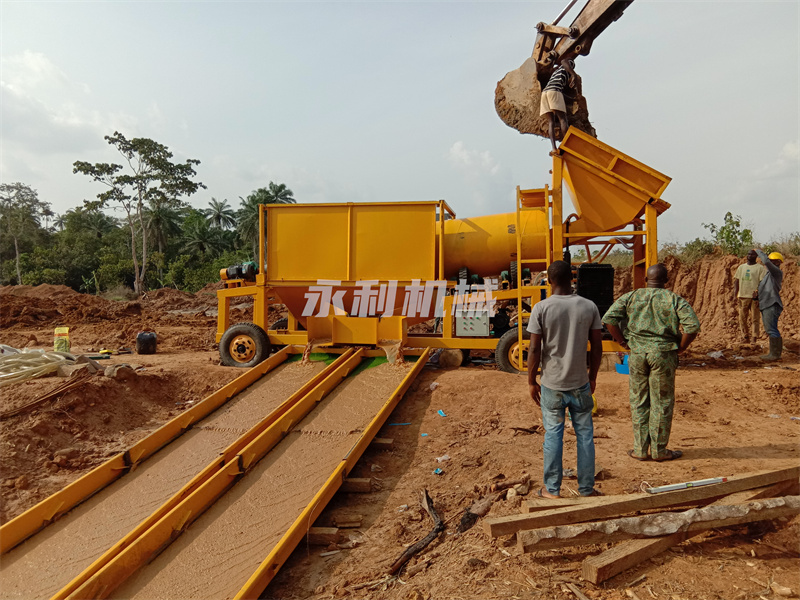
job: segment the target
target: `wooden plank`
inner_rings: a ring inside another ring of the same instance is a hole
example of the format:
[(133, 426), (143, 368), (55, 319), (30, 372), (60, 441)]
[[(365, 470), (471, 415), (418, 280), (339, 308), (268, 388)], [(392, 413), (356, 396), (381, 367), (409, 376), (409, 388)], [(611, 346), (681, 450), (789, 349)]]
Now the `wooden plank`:
[[(622, 543), (600, 554), (586, 558), (582, 565), (582, 578), (594, 584), (598, 584), (682, 542), (690, 537), (695, 537), (682, 532), (678, 532), (662, 537), (630, 540)], [(763, 498), (767, 498), (784, 493), (785, 489), (792, 486), (793, 482), (783, 482), (774, 485), (736, 493), (719, 499), (712, 504), (717, 505), (726, 505), (742, 503)]]
[(629, 496), (621, 496), (607, 496), (601, 497), (597, 496), (587, 497), (578, 496), (572, 497), (564, 497), (556, 499), (540, 498), (535, 496), (522, 504), (521, 509), (522, 513), (529, 513), (558, 508), (573, 507), (577, 505), (585, 505), (597, 503), (601, 499), (614, 498), (628, 498)]
[(368, 493), (372, 492), (372, 478), (346, 478), (340, 488), (340, 491), (348, 493)]
[(336, 511), (328, 514), (324, 514), (319, 517), (315, 523), (315, 525), (324, 527), (353, 528), (361, 527), (363, 519), (361, 514), (346, 512), (340, 512)]
[(338, 528), (334, 527), (312, 527), (307, 531), (306, 538), (308, 545), (327, 546), (331, 544), (337, 544), (340, 540), (340, 536)]
[(800, 496), (788, 496), (783, 498), (762, 500), (757, 504), (751, 503), (739, 504), (727, 507), (728, 511), (719, 514), (721, 507), (707, 507), (693, 510), (691, 515), (684, 513), (662, 513), (637, 517), (629, 517), (593, 523), (586, 523), (564, 527), (556, 527), (520, 532), (517, 537), (519, 549), (525, 553), (575, 546), (603, 543), (610, 543), (631, 539), (664, 535), (665, 529), (660, 525), (668, 515), (680, 520), (679, 530), (686, 533), (700, 532), (705, 530), (785, 517), (792, 517), (800, 513)]
[(591, 504), (539, 512), (532, 514), (523, 514), (492, 518), (484, 520), (484, 530), (493, 537), (512, 534), (520, 531), (559, 525), (565, 525), (607, 518), (612, 518), (637, 511), (669, 507), (682, 503), (692, 502), (724, 496), (733, 493), (776, 483), (800, 478), (800, 466), (773, 471), (769, 471), (733, 476), (723, 483), (656, 494), (643, 493), (620, 497), (599, 497), (597, 502)]

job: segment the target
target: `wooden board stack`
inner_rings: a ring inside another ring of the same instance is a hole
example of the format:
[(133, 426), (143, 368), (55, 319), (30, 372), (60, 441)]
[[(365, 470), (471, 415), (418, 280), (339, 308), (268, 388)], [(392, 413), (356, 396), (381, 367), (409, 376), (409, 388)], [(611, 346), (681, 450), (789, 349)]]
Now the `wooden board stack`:
[(485, 519), (484, 524), (485, 531), (493, 537), (516, 534), (518, 547), (523, 553), (528, 553), (581, 545), (622, 542), (608, 550), (584, 560), (582, 572), (583, 579), (598, 584), (704, 531), (800, 514), (800, 476), (800, 466), (785, 469), (732, 476), (722, 483), (655, 494), (643, 493), (626, 495), (552, 500), (538, 498), (522, 503), (523, 514)]

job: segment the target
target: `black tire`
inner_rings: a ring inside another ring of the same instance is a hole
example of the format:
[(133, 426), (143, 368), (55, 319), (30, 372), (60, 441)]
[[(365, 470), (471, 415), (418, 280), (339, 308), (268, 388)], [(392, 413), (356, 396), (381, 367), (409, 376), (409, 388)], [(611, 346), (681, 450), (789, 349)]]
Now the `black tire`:
[(252, 323), (238, 323), (228, 328), (223, 335), (219, 343), (219, 351), (222, 365), (244, 368), (250, 368), (260, 363), (269, 356), (271, 349), (271, 344), (268, 336), (262, 328)]
[(270, 326), (268, 330), (283, 330), (288, 329), (288, 318), (281, 318)]
[[(285, 330), (288, 329), (288, 318), (281, 318), (269, 327), (269, 331)], [(281, 344), (272, 344), (270, 341), (271, 345), (271, 352), (276, 352), (285, 347), (285, 345)]]
[[(495, 362), (500, 370), (511, 373), (518, 373), (525, 372), (519, 370), (512, 358), (519, 347), (518, 332), (517, 327), (515, 326), (501, 336), (497, 344), (495, 351)], [(523, 364), (524, 369), (527, 369), (527, 350), (523, 354), (524, 359)]]
[(510, 289), (517, 289), (517, 273), (518, 275), (517, 262), (512, 260), (510, 263), (509, 273)]

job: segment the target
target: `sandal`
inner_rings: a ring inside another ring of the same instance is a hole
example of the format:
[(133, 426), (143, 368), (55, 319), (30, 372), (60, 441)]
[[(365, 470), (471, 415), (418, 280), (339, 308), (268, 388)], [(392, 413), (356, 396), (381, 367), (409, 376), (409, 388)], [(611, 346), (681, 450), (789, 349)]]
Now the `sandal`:
[(632, 449), (627, 452), (628, 456), (636, 460), (641, 461), (646, 461), (651, 460), (649, 456), (642, 457), (635, 455), (634, 450)]
[(555, 496), (555, 498), (552, 498), (544, 495), (543, 493), (545, 489), (544, 487), (540, 487), (537, 492), (537, 496), (541, 498), (548, 499), (553, 499), (560, 498), (560, 495)]
[(666, 452), (667, 454), (662, 458), (652, 458), (656, 462), (661, 462), (673, 460), (680, 458), (683, 454), (683, 452), (679, 450), (667, 450)]

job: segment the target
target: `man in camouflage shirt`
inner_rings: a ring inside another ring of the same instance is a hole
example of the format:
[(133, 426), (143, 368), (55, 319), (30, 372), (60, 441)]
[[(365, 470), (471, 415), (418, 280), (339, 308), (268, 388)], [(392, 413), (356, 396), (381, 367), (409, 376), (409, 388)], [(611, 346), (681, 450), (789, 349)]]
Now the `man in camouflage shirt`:
[[(616, 341), (630, 348), (629, 398), (631, 407), (634, 435), (634, 448), (627, 453), (637, 460), (665, 461), (680, 458), (682, 451), (667, 449), (672, 423), (675, 394), (675, 378), (679, 353), (687, 349), (700, 330), (698, 318), (687, 300), (664, 288), (669, 278), (664, 264), (656, 264), (647, 269), (647, 287), (624, 294), (611, 307), (602, 319)], [(627, 328), (624, 334), (620, 326), (627, 319)]]

